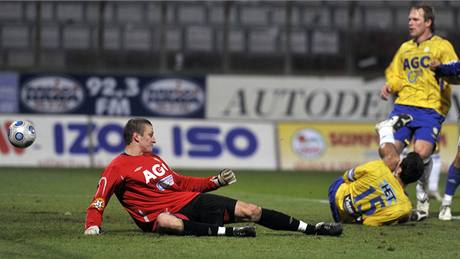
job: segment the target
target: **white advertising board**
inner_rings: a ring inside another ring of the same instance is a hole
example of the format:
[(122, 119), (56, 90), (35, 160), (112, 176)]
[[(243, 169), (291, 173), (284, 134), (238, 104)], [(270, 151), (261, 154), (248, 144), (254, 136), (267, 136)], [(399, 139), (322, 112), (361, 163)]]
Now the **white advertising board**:
[[(312, 121), (375, 122), (385, 119), (391, 110), (393, 104), (392, 100), (385, 101), (380, 99), (379, 93), (386, 80), (382, 77), (367, 81), (360, 77), (340, 77), (336, 76), (320, 77), (247, 76), (223, 75), (209, 75), (207, 79), (207, 97), (206, 114), (207, 118), (257, 120), (292, 121)], [(452, 84), (451, 110), (446, 118), (446, 122), (456, 122), (460, 112), (460, 87)]]
[[(9, 116), (1, 115), (0, 122), (3, 126), (0, 132), (0, 166), (90, 167), (88, 166), (104, 167), (116, 156), (123, 151), (123, 127), (129, 118), (69, 116), (13, 115)], [(276, 169), (277, 165), (275, 146), (275, 129), (272, 123), (241, 123), (217, 121), (156, 119), (152, 119), (157, 140), (154, 151), (162, 157), (172, 168), (202, 168), (215, 169), (228, 167), (237, 169)], [(37, 137), (36, 142), (30, 147), (26, 149), (16, 149), (6, 140), (7, 125), (12, 121), (19, 118), (31, 120), (36, 125)], [(93, 132), (90, 138), (88, 132)]]
[[(89, 124), (86, 116), (69, 116), (57, 115), (51, 116), (19, 114), (12, 114), (10, 115), (0, 115), (0, 122), (1, 126), (0, 133), (0, 166), (29, 166), (52, 167), (86, 167), (90, 166), (90, 161), (87, 154), (74, 152), (64, 152), (64, 150), (75, 150), (75, 145), (67, 140), (78, 138), (78, 131), (67, 129)], [(9, 142), (7, 137), (8, 125), (13, 121), (19, 119), (23, 119), (32, 121), (35, 127), (37, 136), (35, 142), (28, 148), (24, 149), (14, 148)], [(64, 139), (64, 133), (66, 134)]]
[[(264, 169), (276, 169), (275, 134), (275, 127), (270, 123), (242, 123), (196, 120), (176, 120), (151, 118), (157, 142), (155, 146), (155, 153), (159, 154), (172, 168), (225, 168)], [(104, 166), (116, 155), (107, 148), (107, 143), (113, 143), (116, 147), (123, 137), (116, 132), (126, 123), (126, 119), (116, 119), (104, 117), (95, 117), (93, 121), (96, 126), (96, 144), (99, 148), (94, 158), (97, 166)], [(104, 145), (99, 144), (105, 139)], [(107, 135), (111, 131), (112, 136)], [(112, 127), (111, 130), (106, 129)]]
[(392, 106), (392, 101), (386, 102), (380, 100), (379, 93), (381, 87), (384, 83), (383, 79), (366, 82), (362, 78), (354, 77), (293, 77), (271, 76), (231, 76), (209, 75), (207, 83), (207, 101), (206, 113), (208, 118), (221, 118), (263, 120), (309, 120), (326, 121), (330, 120), (351, 121), (377, 121), (386, 117)]

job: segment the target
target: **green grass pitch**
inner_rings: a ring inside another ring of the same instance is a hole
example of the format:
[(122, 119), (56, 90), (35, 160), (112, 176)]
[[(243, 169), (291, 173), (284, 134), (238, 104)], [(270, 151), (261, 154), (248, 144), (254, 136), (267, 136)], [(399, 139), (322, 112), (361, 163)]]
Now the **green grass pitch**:
[[(129, 216), (119, 204), (115, 196), (111, 200), (104, 214), (104, 234), (96, 237), (88, 237), (83, 235), (85, 211), (96, 188), (96, 184), (100, 174), (101, 169), (68, 169), (0, 168), (0, 258), (200, 258), (382, 258), (459, 258), (460, 254), (457, 245), (460, 239), (460, 220), (442, 222), (437, 219), (440, 202), (431, 201), (431, 217), (425, 222), (376, 228), (357, 225), (345, 225), (343, 236), (337, 237), (308, 236), (298, 233), (270, 230), (257, 225), (257, 238), (199, 237), (185, 237), (167, 236), (150, 233), (142, 233), (134, 224)], [(326, 201), (328, 184), (340, 173), (336, 172), (284, 172), (236, 171), (238, 183), (214, 192), (257, 204), (263, 207), (280, 210), (308, 222), (331, 221), (329, 206)], [(198, 176), (214, 175), (215, 171), (197, 171), (183, 170), (182, 174)], [(453, 215), (460, 215), (460, 205), (454, 197)], [(411, 199), (414, 200), (414, 184), (408, 188)], [(445, 176), (441, 178), (441, 189), (444, 185)]]

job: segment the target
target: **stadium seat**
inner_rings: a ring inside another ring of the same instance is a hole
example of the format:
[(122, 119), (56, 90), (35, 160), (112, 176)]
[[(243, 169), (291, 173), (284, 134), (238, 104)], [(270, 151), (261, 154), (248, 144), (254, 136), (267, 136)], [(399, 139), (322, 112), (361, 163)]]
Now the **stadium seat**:
[(188, 51), (204, 51), (208, 52), (212, 50), (213, 48), (213, 32), (211, 28), (206, 26), (191, 26), (187, 28), (186, 38), (187, 50)]
[(7, 65), (14, 67), (20, 67), (20, 68), (24, 67), (28, 67), (34, 65), (34, 55), (33, 51), (27, 50), (10, 50), (7, 54)]
[(369, 8), (365, 9), (364, 16), (364, 24), (366, 28), (377, 29), (388, 29), (392, 28), (393, 19), (392, 14), (390, 9), (388, 8), (380, 7), (382, 8)]
[(90, 33), (90, 28), (83, 26), (69, 26), (64, 28), (63, 37), (63, 47), (66, 49), (86, 49), (90, 48), (91, 44), (90, 39), (91, 31)]
[(139, 3), (131, 3), (119, 2), (116, 6), (116, 16), (117, 22), (121, 24), (130, 23), (136, 23), (138, 24), (143, 22), (144, 20), (143, 5)]
[(30, 33), (29, 29), (26, 25), (14, 24), (3, 25), (1, 32), (2, 39), (1, 43), (3, 48), (11, 48), (15, 49), (22, 48), (26, 48), (30, 46)]
[(166, 35), (166, 50), (171, 51), (177, 51), (182, 50), (182, 46), (183, 42), (182, 41), (183, 39), (181, 30), (177, 28), (171, 28), (167, 30)]
[(149, 28), (137, 26), (130, 27), (129, 25), (124, 27), (123, 34), (123, 46), (125, 50), (129, 50), (148, 51), (151, 49), (151, 37)]
[(62, 2), (57, 4), (56, 17), (58, 21), (62, 21), (75, 23), (79, 23), (83, 22), (83, 4), (78, 2), (62, 3)]
[(449, 9), (445, 8), (437, 8), (436, 11), (436, 18), (435, 25), (436, 23), (436, 28), (445, 29), (447, 29), (455, 27), (454, 23), (455, 19), (454, 10), (450, 8)]
[(183, 6), (179, 6), (178, 9), (178, 21), (180, 24), (189, 25), (202, 25), (206, 23), (206, 14), (204, 6), (200, 5), (185, 5)]
[(308, 53), (308, 38), (305, 32), (303, 31), (295, 31), (291, 33), (291, 49), (293, 53), (300, 54), (304, 54)]
[(10, 2), (6, 3), (2, 3), (0, 10), (0, 21), (17, 21), (22, 19), (23, 5), (22, 3), (18, 2), (14, 3)]
[(319, 27), (323, 28), (332, 26), (331, 25), (331, 15), (329, 9), (328, 9), (324, 7), (317, 7), (313, 8), (304, 8), (302, 12), (301, 11), (302, 19), (302, 24), (309, 27), (313, 28), (317, 28)]
[(331, 31), (325, 31), (315, 30), (312, 35), (312, 44), (311, 49), (313, 54), (338, 54), (339, 50), (339, 36), (337, 32)]
[(114, 27), (110, 26), (112, 27), (105, 28), (103, 38), (104, 36), (104, 44), (103, 48), (107, 50), (116, 50), (121, 48), (121, 35), (120, 28), (118, 27)]
[(252, 6), (248, 7), (245, 7), (241, 9), (240, 10), (240, 21), (243, 26), (265, 25), (269, 24), (268, 23), (268, 10), (266, 7), (262, 6)]
[(146, 15), (146, 21), (147, 23), (160, 24), (162, 15), (161, 12), (161, 5), (160, 3), (152, 2), (148, 2), (150, 3), (146, 3), (145, 9)]
[(55, 49), (59, 48), (61, 44), (59, 38), (59, 27), (55, 25), (47, 25), (42, 27), (41, 36), (41, 47), (45, 49)]

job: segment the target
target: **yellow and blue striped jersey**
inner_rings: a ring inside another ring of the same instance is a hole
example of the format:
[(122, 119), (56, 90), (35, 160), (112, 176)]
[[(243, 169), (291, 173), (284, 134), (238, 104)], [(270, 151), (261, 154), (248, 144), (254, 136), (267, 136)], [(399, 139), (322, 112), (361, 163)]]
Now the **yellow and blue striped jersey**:
[(435, 110), (442, 115), (446, 116), (450, 108), (451, 102), (451, 89), (449, 84), (442, 79), (437, 79), (434, 72), (429, 69), (430, 62), (435, 59), (444, 64), (459, 60), (450, 42), (438, 36), (434, 36), (429, 39), (418, 44), (412, 40), (407, 41), (403, 43), (395, 55), (391, 63), (385, 72), (387, 82), (391, 87), (392, 93), (398, 94), (395, 103), (398, 104), (407, 105), (425, 108), (430, 108)]
[(343, 176), (344, 182), (338, 189), (335, 197), (335, 201), (341, 218), (347, 223), (360, 222), (366, 225), (377, 226), (391, 224), (407, 218), (410, 216), (412, 205), (403, 188), (396, 178), (382, 160), (378, 160), (363, 164), (347, 171)]

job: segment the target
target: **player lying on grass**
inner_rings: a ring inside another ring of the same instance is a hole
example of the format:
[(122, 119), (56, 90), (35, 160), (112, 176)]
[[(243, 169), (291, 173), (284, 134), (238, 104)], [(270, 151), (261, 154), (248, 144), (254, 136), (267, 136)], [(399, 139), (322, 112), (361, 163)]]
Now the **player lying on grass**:
[(122, 205), (130, 215), (139, 228), (146, 232), (155, 232), (178, 235), (256, 237), (256, 231), (254, 226), (235, 227), (224, 227), (224, 224), (244, 221), (253, 222), (274, 230), (298, 231), (310, 235), (326, 235), (337, 236), (342, 233), (342, 225), (337, 223), (325, 223), (309, 224), (280, 212), (260, 207), (256, 205), (222, 196), (205, 193), (236, 182), (235, 174), (229, 169), (222, 170), (216, 177), (192, 177), (181, 175), (173, 170), (159, 157), (152, 154), (153, 146), (156, 142), (152, 124), (146, 119), (139, 118), (129, 120), (124, 128), (125, 151), (111, 162), (102, 174), (98, 184), (97, 190), (87, 211), (85, 230), (85, 235), (97, 235), (101, 233), (102, 217), (110, 197), (115, 194)]
[[(415, 152), (411, 152), (402, 160), (399, 159), (399, 155), (394, 145), (393, 131), (407, 124), (413, 118), (408, 115), (398, 115), (376, 125), (380, 136), (380, 146), (379, 150), (382, 160), (372, 161), (348, 170), (343, 176), (336, 179), (331, 185), (329, 189), (329, 198), (331, 210), (333, 217), (336, 222), (352, 223), (358, 223), (371, 226), (379, 226), (407, 222), (411, 217), (412, 207), (411, 202), (405, 193), (404, 188), (409, 184), (416, 181), (422, 176), (424, 169), (424, 164), (422, 158)], [(414, 210), (413, 220), (422, 220), (428, 216)]]
[[(460, 184), (460, 138), (459, 136), (458, 144), (458, 148), (457, 153), (453, 161), (448, 170), (448, 175), (446, 180), (446, 184), (445, 191), (442, 201), (440, 211), (438, 217), (441, 220), (452, 220), (452, 215), (451, 211), (452, 199), (456, 190)], [(441, 64), (441, 62), (437, 60), (433, 60), (430, 65), (430, 67), (435, 73), (437, 77), (448, 78), (455, 80), (459, 80), (460, 70), (460, 62), (453, 62), (446, 64)], [(460, 122), (460, 116), (459, 118), (459, 124)]]

